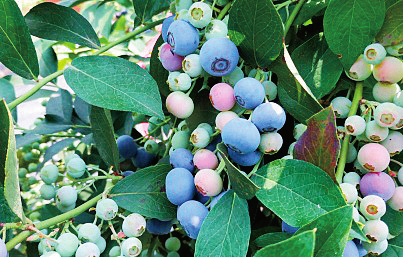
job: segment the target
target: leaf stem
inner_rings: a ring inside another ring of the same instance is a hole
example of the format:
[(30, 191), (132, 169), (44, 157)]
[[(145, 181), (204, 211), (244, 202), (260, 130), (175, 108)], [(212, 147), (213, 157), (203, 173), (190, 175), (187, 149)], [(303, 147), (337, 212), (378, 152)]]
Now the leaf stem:
[(296, 17), (306, 0), (299, 0), (298, 4), (297, 4), (289, 17), (286, 22), (284, 30), (284, 39), (287, 34), (290, 28)]
[[(10, 111), (30, 97), (38, 91), (45, 85), (49, 82), (56, 78), (60, 76), (64, 73), (64, 70), (60, 70), (42, 79), (31, 89), (26, 93), (8, 104)], [(96, 56), (101, 54), (105, 52), (115, 46), (133, 37), (162, 23), (165, 19), (161, 19), (154, 22), (148, 24), (138, 29), (127, 34), (123, 37), (102, 47), (98, 51), (88, 54), (91, 56)]]
[(219, 15), (217, 16), (217, 20), (222, 20), (227, 13), (231, 6), (232, 6), (232, 2), (228, 2), (230, 3), (227, 3), (221, 11)]
[[(39, 230), (53, 226), (77, 216), (96, 204), (101, 198), (103, 194), (99, 194), (99, 195), (95, 197), (76, 208), (72, 210), (62, 214), (49, 219), (43, 221), (37, 224), (35, 224), (35, 228)], [(17, 244), (21, 242), (31, 235), (33, 231), (27, 229), (17, 235), (9, 241), (6, 245), (7, 251), (9, 251), (14, 248)], [(31, 226), (34, 224), (28, 224)]]
[[(343, 140), (341, 148), (339, 161), (337, 166), (336, 175), (336, 179), (339, 184), (342, 182), (342, 178), (347, 158), (348, 148), (349, 147), (350, 135), (346, 134)], [(352, 105), (348, 114), (348, 116), (350, 116), (355, 115), (358, 109), (361, 98), (362, 100), (363, 88), (363, 82), (357, 82), (354, 93), (353, 102), (352, 100)]]

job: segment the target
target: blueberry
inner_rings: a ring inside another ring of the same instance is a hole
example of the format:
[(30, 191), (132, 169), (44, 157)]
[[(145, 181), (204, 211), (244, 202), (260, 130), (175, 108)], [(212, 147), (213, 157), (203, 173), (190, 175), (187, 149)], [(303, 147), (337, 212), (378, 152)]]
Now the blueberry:
[(86, 165), (84, 161), (80, 158), (72, 158), (67, 164), (67, 174), (74, 178), (78, 178), (84, 175), (84, 174), (86, 170)]
[(79, 241), (77, 237), (77, 236), (72, 233), (65, 233), (61, 235), (57, 240), (58, 243), (56, 247), (56, 251), (62, 256), (73, 256), (76, 251), (79, 245)]
[(224, 195), (227, 191), (224, 191), (222, 192), (216, 196), (214, 197), (213, 198), (210, 203), (210, 211), (213, 208)]
[(200, 62), (204, 70), (208, 73), (213, 76), (223, 76), (227, 75), (233, 71), (237, 65), (239, 60), (239, 54), (238, 50), (236, 46), (233, 42), (226, 38), (213, 38), (205, 42), (202, 47), (200, 51)]
[(395, 184), (393, 179), (387, 174), (383, 172), (370, 172), (365, 174), (360, 181), (360, 190), (363, 196), (372, 195), (376, 195), (380, 197), (385, 201), (389, 200), (393, 195), (395, 191)]
[(40, 193), (42, 198), (46, 200), (50, 200), (51, 199), (55, 196), (56, 192), (56, 190), (54, 186), (52, 185), (43, 184), (40, 189)]
[(204, 220), (208, 213), (208, 209), (201, 203), (197, 201), (191, 200), (184, 203), (178, 208), (177, 213), (177, 218), (189, 237), (193, 239), (196, 239), (200, 230), (202, 224)]
[(208, 196), (203, 196), (200, 192), (196, 191), (193, 201), (194, 200), (201, 202), (203, 204), (204, 204), (211, 198)]
[(91, 242), (86, 242), (88, 243), (81, 244), (78, 248), (76, 252), (76, 257), (89, 257), (87, 256), (95, 257), (99, 257), (100, 255), (100, 251), (96, 244)]
[(105, 251), (106, 247), (106, 241), (102, 236), (100, 237), (99, 237), (97, 241), (95, 243), (99, 249), (101, 254)]
[(122, 229), (124, 233), (127, 237), (137, 237), (141, 236), (144, 232), (146, 227), (146, 222), (145, 218), (141, 215), (137, 213), (132, 213), (125, 218), (122, 225)]
[(188, 150), (184, 148), (178, 148), (173, 151), (170, 155), (170, 164), (175, 168), (184, 168), (192, 172), (194, 171), (193, 156), (193, 154)]
[(167, 174), (165, 182), (166, 189), (166, 193), (168, 200), (172, 203), (176, 205), (180, 205), (185, 202), (193, 198), (196, 190), (193, 176), (189, 170), (182, 168), (174, 168)]
[(90, 223), (86, 223), (81, 225), (78, 231), (78, 237), (81, 241), (86, 242), (91, 242), (95, 243), (99, 238), (101, 236), (101, 232), (99, 228), (94, 224)]
[(176, 237), (172, 237), (168, 238), (165, 242), (165, 248), (169, 251), (175, 251), (175, 252), (179, 250), (181, 245), (181, 244), (180, 240)]
[(139, 256), (142, 250), (142, 245), (141, 241), (137, 238), (136, 237), (132, 237), (124, 240), (121, 246), (122, 251), (124, 256), (130, 257)]
[(71, 186), (64, 186), (57, 190), (56, 197), (56, 203), (58, 203), (58, 202), (65, 207), (70, 206), (76, 203), (77, 199), (77, 191)]
[(113, 219), (116, 215), (118, 211), (118, 206), (114, 200), (109, 198), (105, 198), (107, 199), (102, 199), (97, 202), (96, 209), (96, 215), (103, 220), (109, 220)]
[(252, 118), (251, 120), (259, 130), (259, 131), (264, 133), (267, 132), (272, 132), (277, 131), (283, 127), (285, 123), (286, 119), (286, 115), (284, 110), (281, 106), (276, 103), (271, 102), (261, 104), (255, 108), (252, 114)]
[(172, 52), (173, 52), (181, 56), (185, 56), (190, 54), (194, 52), (197, 48), (199, 44), (199, 34), (198, 30), (189, 23), (183, 20), (174, 20), (171, 24), (168, 29), (167, 36), (167, 43), (171, 45)]
[(178, 55), (172, 52), (171, 49), (170, 45), (166, 43), (164, 43), (161, 47), (159, 53), (159, 58), (164, 68), (169, 71), (175, 71), (181, 69), (182, 65), (182, 60), (183, 62), (184, 57)]
[(171, 17), (168, 17), (163, 21), (162, 26), (162, 37), (165, 43), (166, 41), (167, 43), (167, 38), (168, 30), (170, 26), (174, 21), (174, 16), (169, 16)]
[(40, 172), (40, 176), (43, 181), (47, 184), (51, 184), (55, 182), (56, 182), (57, 179), (59, 174), (59, 170), (57, 166), (53, 164), (50, 164), (43, 167)]
[(1, 238), (0, 241), (0, 256), (8, 257), (8, 255), (5, 243), (4, 242)]
[[(210, 145), (207, 145), (205, 149), (209, 150), (214, 152), (216, 149), (217, 144), (221, 142), (222, 142), (222, 140), (221, 135), (219, 135), (215, 137), (209, 144)], [(403, 172), (402, 173), (403, 175)]]
[(134, 174), (134, 171), (128, 170), (126, 171), (125, 171), (122, 173), (124, 177), (127, 177)]
[(356, 245), (353, 241), (349, 240), (347, 243), (343, 253), (343, 256), (341, 257), (359, 257), (359, 254), (358, 249)]
[(132, 137), (127, 135), (121, 135), (117, 140), (117, 144), (120, 155), (125, 159), (128, 159), (136, 156), (137, 152), (137, 146), (134, 141)]
[(290, 234), (294, 234), (299, 228), (300, 227), (294, 227), (287, 224), (286, 222), (282, 221), (281, 225), (282, 229), (282, 231)]
[(148, 219), (146, 224), (146, 228), (148, 232), (152, 234), (161, 235), (168, 234), (171, 230), (172, 225), (172, 221), (171, 220), (167, 221), (161, 221), (157, 219)]
[(238, 153), (244, 154), (249, 153), (255, 151), (258, 147), (260, 143), (260, 135), (258, 130), (255, 125), (251, 122), (245, 119), (239, 118), (235, 118), (228, 122), (224, 127), (221, 134), (224, 144), (232, 150)]
[(236, 163), (243, 166), (252, 166), (256, 164), (260, 159), (262, 155), (262, 153), (261, 152), (257, 150), (246, 154), (241, 154), (234, 151), (229, 148), (228, 147), (228, 152), (231, 159)]
[(135, 158), (132, 158), (133, 164), (138, 168), (144, 168), (149, 166), (152, 165), (156, 157), (156, 155), (151, 153), (149, 153), (143, 148), (139, 148), (137, 152), (137, 154)]

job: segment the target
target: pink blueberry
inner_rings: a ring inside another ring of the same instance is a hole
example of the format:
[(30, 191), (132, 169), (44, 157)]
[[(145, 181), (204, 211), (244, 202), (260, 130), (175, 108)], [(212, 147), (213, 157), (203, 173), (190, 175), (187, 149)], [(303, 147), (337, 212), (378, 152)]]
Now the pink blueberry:
[(395, 184), (393, 179), (387, 174), (383, 172), (371, 172), (364, 175), (360, 181), (360, 190), (363, 196), (372, 195), (377, 195), (385, 201), (389, 200), (393, 195), (395, 191)]
[(220, 130), (222, 130), (226, 124), (230, 121), (235, 118), (238, 118), (238, 116), (235, 112), (229, 111), (223, 111), (225, 112), (220, 112), (217, 116), (215, 121), (216, 125), (216, 127)]
[(229, 84), (223, 83), (219, 83), (217, 84), (216, 84), (211, 88), (209, 97), (213, 107), (220, 111), (225, 111), (229, 110), (235, 105), (235, 101), (234, 90)]
[(181, 119), (183, 119), (187, 118), (192, 114), (194, 109), (194, 105), (193, 101), (189, 96), (184, 93), (180, 91), (176, 91), (169, 94), (166, 100), (166, 106), (169, 112), (175, 116)]
[(396, 83), (400, 81), (403, 77), (403, 62), (399, 59), (395, 57), (387, 56), (389, 57), (385, 57), (383, 61), (379, 64), (374, 66), (373, 73), (374, 78), (378, 81), (393, 83)]
[(196, 152), (193, 159), (194, 166), (195, 165), (199, 170), (206, 169), (213, 169), (217, 168), (218, 164), (218, 159), (215, 154), (211, 151), (207, 149), (201, 149), (197, 151)]
[(159, 57), (161, 62), (164, 68), (169, 71), (173, 71), (180, 70), (182, 67), (182, 62), (184, 58), (184, 57), (178, 55), (173, 53), (171, 50), (171, 46), (169, 44), (165, 43), (160, 47)]
[(204, 196), (215, 196), (219, 194), (222, 190), (223, 186), (223, 182), (219, 174), (215, 171), (211, 169), (202, 169), (196, 173), (194, 180), (195, 185), (198, 191)]
[(379, 144), (375, 143), (368, 143), (361, 147), (361, 148), (358, 153), (357, 158), (362, 167), (371, 172), (379, 172), (385, 170), (389, 164), (390, 160), (390, 156), (388, 150), (383, 146)]

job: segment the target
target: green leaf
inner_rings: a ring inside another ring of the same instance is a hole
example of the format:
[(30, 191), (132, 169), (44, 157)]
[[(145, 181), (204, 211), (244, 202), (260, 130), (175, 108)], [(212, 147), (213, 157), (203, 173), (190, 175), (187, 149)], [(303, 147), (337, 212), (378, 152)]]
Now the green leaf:
[(403, 234), (400, 234), (400, 235), (392, 239), (388, 240), (388, 249), (382, 255), (382, 257), (399, 257), (403, 256)]
[(285, 257), (293, 256), (294, 257), (309, 257), (313, 256), (313, 253), (315, 245), (315, 238), (318, 238), (315, 234), (315, 230), (311, 230), (300, 234), (278, 243), (267, 246), (257, 252), (253, 257), (264, 257), (268, 256)]
[(336, 118), (332, 106), (330, 106), (311, 117), (308, 120), (307, 130), (303, 134), (297, 141), (293, 151), (295, 159), (307, 161), (319, 167), (324, 171), (336, 182), (335, 172), (340, 145), (337, 133), (337, 129)]
[[(296, 119), (300, 122), (305, 124), (307, 119), (322, 109), (322, 107), (316, 99), (297, 71), (293, 66), (291, 58), (286, 51), (285, 54), (280, 56), (268, 68), (278, 76), (278, 93), (279, 99), (283, 107)], [(291, 72), (290, 66), (293, 70)]]
[(283, 232), (276, 232), (272, 233), (268, 233), (261, 236), (256, 239), (255, 238), (254, 244), (259, 247), (263, 247), (283, 241), (288, 239), (293, 235)]
[(7, 107), (6, 103), (3, 99), (0, 104), (0, 121), (1, 119), (0, 127), (0, 222), (13, 222), (16, 214), (20, 219), (24, 220), (20, 191), (18, 173), (18, 163), (16, 151), (16, 142), (14, 134), (13, 122), (11, 117), (11, 113)]
[(403, 234), (403, 225), (402, 227), (403, 221), (403, 212), (399, 212), (392, 209), (387, 205), (386, 204), (387, 207), (385, 215), (381, 217), (381, 220), (385, 222), (388, 226), (389, 229), (389, 233), (392, 235), (398, 235)]
[(299, 227), (308, 223), (319, 216), (337, 208), (345, 205), (344, 199), (339, 189), (328, 175), (319, 168), (310, 163), (298, 160), (288, 160), (280, 159), (271, 162), (258, 170), (252, 177), (252, 181), (261, 188), (256, 194), (257, 198), (267, 207), (288, 224), (292, 226)]
[(346, 70), (349, 70), (360, 54), (362, 54), (366, 46), (369, 45), (382, 26), (385, 15), (385, 0), (352, 0), (348, 1), (342, 0), (333, 0), (330, 1), (325, 13), (323, 23), (325, 36), (330, 49), (336, 54)]
[(82, 15), (90, 22), (91, 26), (95, 29), (96, 33), (98, 33), (107, 38), (108, 38), (111, 32), (112, 24), (113, 24), (112, 20), (116, 11), (115, 5), (112, 3), (108, 3), (104, 1), (102, 2), (88, 5), (88, 7), (82, 11)]
[(353, 207), (347, 204), (346, 206), (336, 209), (319, 217), (310, 223), (302, 227), (296, 232), (296, 236), (306, 231), (309, 231), (313, 229), (317, 229), (316, 234), (315, 252), (314, 256), (319, 257), (327, 257), (342, 256), (345, 247), (347, 242), (352, 220)]
[(307, 0), (303, 5), (301, 9), (298, 13), (293, 23), (293, 25), (301, 25), (311, 18), (316, 14), (327, 6), (330, 1), (331, 0)]
[[(4, 98), (7, 104), (15, 100), (16, 99), (15, 92), (13, 84), (8, 81), (8, 80), (4, 78), (0, 78), (0, 99)], [(15, 122), (17, 122), (17, 108), (16, 108), (11, 112), (12, 114), (12, 116)]]
[(195, 257), (203, 257), (208, 256), (221, 257), (246, 256), (248, 248), (251, 228), (247, 202), (245, 199), (241, 199), (233, 190), (230, 190), (219, 200), (216, 206), (212, 209), (204, 220), (196, 241), (195, 252)]
[(259, 187), (253, 182), (243, 173), (230, 162), (228, 158), (228, 153), (226, 147), (223, 143), (217, 144), (217, 149), (219, 152), (225, 163), (226, 169), (225, 169), (228, 175), (231, 185), (232, 189), (236, 192), (239, 197), (249, 200), (253, 198), (259, 189)]
[(41, 3), (32, 8), (25, 16), (25, 20), (29, 28), (31, 34), (37, 37), (57, 41), (62, 41), (69, 42), (93, 48), (99, 48), (100, 44), (98, 37), (88, 21), (74, 10), (70, 8), (52, 3)]
[(268, 67), (269, 64), (279, 56), (282, 48), (282, 41), (284, 36), (283, 25), (279, 15), (276, 10), (272, 2), (267, 0), (257, 0), (253, 1), (245, 0), (236, 0), (232, 7), (229, 16), (228, 27), (230, 39), (237, 45), (240, 55), (248, 65), (255, 66), (263, 68)]
[(142, 22), (149, 20), (155, 15), (169, 8), (171, 0), (133, 0), (133, 5), (137, 16), (141, 21)]
[(39, 171), (44, 165), (47, 161), (51, 160), (53, 156), (57, 154), (67, 147), (71, 145), (76, 141), (79, 139), (73, 138), (67, 138), (62, 140), (61, 140), (51, 145), (46, 151), (44, 155), (44, 160), (39, 164), (38, 165), (37, 170)]
[[(37, 55), (39, 59), (39, 68), (40, 72), (39, 74), (43, 77), (45, 77), (55, 72), (57, 72), (58, 68), (58, 61), (57, 56), (55, 52), (52, 47), (53, 43), (55, 42), (44, 40), (37, 40), (34, 44), (36, 49)], [(53, 82), (56, 82), (56, 79), (54, 79)]]
[[(207, 123), (215, 127), (215, 118), (219, 112), (213, 107), (209, 99), (209, 90), (203, 90), (199, 92), (194, 89), (190, 96), (194, 102), (194, 110), (190, 116), (186, 120), (189, 130), (192, 131), (197, 128), (198, 125), (202, 123)], [(196, 83), (196, 87), (198, 86)]]
[(117, 171), (119, 168), (119, 154), (116, 142), (114, 135), (114, 130), (110, 111), (96, 106), (91, 106), (90, 115), (90, 121), (92, 129), (93, 135), (93, 140), (101, 157), (109, 167), (113, 165), (113, 169)]
[(136, 64), (117, 57), (99, 56), (88, 56), (75, 59), (70, 67), (65, 70), (65, 77), (68, 84), (75, 92), (78, 96), (88, 103), (100, 107), (112, 110), (130, 111), (163, 118), (161, 98), (158, 91), (158, 87), (154, 79), (144, 70)]
[(39, 73), (39, 67), (35, 50), (33, 43), (23, 16), (18, 6), (14, 0), (2, 0), (0, 7), (0, 62), (4, 64), (8, 68), (15, 73), (27, 79), (32, 79), (37, 77)]
[(72, 96), (71, 95), (68, 91), (63, 89), (59, 89), (58, 94), (58, 95), (50, 98), (46, 106), (46, 114), (45, 116), (47, 121), (55, 122), (60, 123), (66, 124), (70, 124), (72, 116), (73, 108)]
[(292, 53), (292, 58), (297, 69), (304, 80), (313, 93), (315, 97), (319, 99), (331, 92), (333, 90), (343, 71), (343, 67), (337, 57), (329, 48), (324, 37), (320, 34), (317, 34), (294, 50)]
[(381, 29), (376, 36), (376, 40), (385, 46), (390, 45), (396, 45), (403, 42), (403, 1), (399, 1), (388, 8), (385, 15), (385, 19)]
[(177, 207), (171, 203), (169, 201), (166, 196), (165, 189), (165, 177), (172, 168), (170, 164), (166, 163), (159, 163), (159, 164), (136, 171), (134, 174), (118, 182), (113, 188), (110, 193), (110, 195), (116, 202), (119, 206), (129, 211), (138, 213), (150, 218), (156, 218), (162, 220), (167, 220), (176, 218), (176, 213)]
[(355, 238), (356, 238), (362, 241), (370, 242), (370, 241), (366, 236), (365, 234), (356, 222), (353, 219), (349, 236)]
[(152, 51), (150, 62), (150, 73), (157, 83), (160, 92), (162, 96), (167, 97), (170, 93), (169, 87), (167, 83), (167, 80), (169, 73), (162, 65), (161, 61), (159, 59), (159, 51), (158, 49), (164, 42), (161, 35), (157, 41)]

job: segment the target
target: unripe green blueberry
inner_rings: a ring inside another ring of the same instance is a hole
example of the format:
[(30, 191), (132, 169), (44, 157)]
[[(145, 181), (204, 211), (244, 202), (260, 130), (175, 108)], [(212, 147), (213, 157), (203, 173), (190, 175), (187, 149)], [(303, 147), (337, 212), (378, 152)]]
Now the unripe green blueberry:
[(211, 125), (207, 123), (201, 123), (196, 127), (198, 128), (202, 128), (206, 129), (206, 130), (209, 134), (211, 136), (213, 135), (214, 131)]
[(358, 171), (358, 173), (363, 174), (365, 174), (369, 172), (369, 171), (364, 168), (359, 162), (358, 159), (356, 159), (353, 164), (353, 169), (356, 171)]
[(64, 233), (57, 239), (58, 244), (56, 247), (56, 251), (63, 257), (68, 257), (74, 255), (79, 245), (79, 241), (76, 235), (75, 235), (71, 233)]
[(142, 245), (141, 241), (137, 238), (136, 237), (132, 237), (123, 241), (122, 246), (121, 244), (122, 251), (125, 257), (134, 257), (140, 255), (142, 249)]
[(207, 40), (211, 39), (212, 38), (223, 38), (227, 37), (228, 31), (227, 25), (222, 21), (220, 20), (214, 19), (208, 24), (205, 30), (205, 35)]
[(41, 186), (40, 191), (41, 197), (46, 200), (50, 200), (55, 197), (56, 191), (55, 187), (53, 185), (49, 185), (45, 184)]
[(394, 156), (400, 153), (403, 149), (403, 135), (401, 132), (397, 131), (389, 131), (388, 137), (380, 143), (389, 151), (390, 156)]
[(355, 186), (351, 184), (347, 183), (341, 183), (340, 186), (342, 192), (344, 196), (347, 203), (350, 204), (354, 204), (358, 197), (358, 192)]
[(191, 55), (187, 55), (182, 62), (182, 67), (183, 71), (191, 77), (197, 77), (201, 75), (202, 71), (202, 67), (200, 63), (200, 58), (198, 54), (189, 54)]
[(207, 146), (210, 140), (210, 135), (208, 131), (204, 128), (200, 127), (198, 128), (196, 128), (192, 133), (190, 137), (190, 141), (194, 146), (199, 148), (203, 148)]
[(199, 192), (204, 196), (215, 196), (219, 194), (222, 190), (223, 186), (223, 182), (220, 176), (216, 171), (209, 169), (202, 169), (196, 173), (194, 180), (194, 183), (198, 191)]
[(344, 125), (346, 133), (356, 136), (362, 134), (365, 130), (366, 126), (366, 122), (365, 119), (360, 116), (356, 115), (351, 115), (353, 116), (349, 116), (345, 121)]
[(378, 256), (380, 255), (387, 250), (388, 246), (388, 240), (382, 240), (384, 241), (377, 242), (373, 242), (369, 243), (364, 241), (363, 243), (362, 241), (363, 246), (367, 251), (369, 254), (373, 254), (374, 256)]
[(392, 83), (396, 83), (403, 79), (403, 62), (399, 59), (395, 57), (388, 56), (384, 58), (384, 60), (379, 64), (374, 66), (373, 73), (374, 78), (378, 81), (380, 81)]
[(371, 120), (373, 121), (368, 122), (366, 126), (365, 136), (373, 142), (380, 142), (386, 139), (389, 133), (389, 129), (386, 127), (382, 127), (378, 125), (378, 124), (375, 120)]
[(263, 81), (262, 84), (265, 90), (265, 93), (269, 101), (273, 101), (277, 96), (277, 85), (271, 81)]
[(76, 206), (76, 203), (74, 203), (70, 205), (62, 205), (60, 202), (56, 201), (56, 206), (59, 210), (60, 211), (63, 213), (73, 210)]
[(225, 112), (220, 112), (216, 117), (215, 122), (217, 129), (219, 129), (221, 131), (227, 123), (233, 119), (238, 118), (238, 116), (235, 112), (229, 111), (223, 111)]
[(189, 132), (189, 130), (188, 126), (186, 122), (186, 120), (182, 120), (178, 125), (178, 131), (185, 131)]
[(186, 91), (190, 88), (192, 83), (191, 78), (188, 74), (184, 73), (180, 73), (174, 78), (172, 83), (169, 83), (169, 88), (173, 91)]
[(194, 27), (199, 28), (203, 28), (209, 24), (212, 18), (212, 11), (211, 7), (207, 4), (203, 2), (195, 2), (197, 3), (193, 3), (189, 9), (188, 13), (189, 17), (189, 21)]
[(350, 143), (348, 149), (346, 163), (350, 163), (354, 162), (357, 156), (357, 151), (353, 144)]
[(359, 222), (360, 218), (360, 215), (357, 208), (355, 207), (353, 207), (353, 219), (355, 222)]
[(352, 103), (348, 98), (344, 97), (335, 97), (331, 102), (333, 109), (337, 118), (345, 118), (347, 117), (349, 112), (352, 105)]
[(97, 202), (96, 209), (96, 215), (100, 218), (104, 220), (112, 220), (116, 215), (118, 211), (118, 206), (114, 200), (109, 198), (105, 198), (107, 199), (102, 199)]
[(379, 126), (386, 127), (392, 127), (396, 125), (399, 121), (401, 117), (400, 116), (400, 112), (398, 106), (393, 103), (385, 102), (387, 103), (382, 103), (375, 108), (374, 113), (374, 119), (377, 123)]
[(370, 45), (369, 45), (365, 48), (363, 57), (366, 62), (370, 64), (380, 64), (382, 61), (386, 56), (386, 51), (384, 47), (380, 44), (379, 43), (375, 43)]
[(75, 257), (99, 257), (100, 255), (100, 251), (96, 244), (91, 242), (87, 242), (85, 243), (80, 245), (77, 250), (76, 253)]
[(403, 90), (401, 90), (395, 94), (393, 98), (393, 103), (400, 107), (403, 107)]
[(186, 148), (190, 145), (189, 144), (190, 133), (186, 131), (178, 131), (173, 135), (171, 143), (173, 148), (175, 149), (182, 148)]
[(385, 147), (379, 144), (375, 143), (368, 143), (361, 147), (358, 153), (357, 157), (358, 161), (361, 165), (363, 167), (367, 170), (373, 172), (379, 172), (385, 170), (388, 166), (390, 161), (390, 157), (389, 153)]
[(109, 257), (119, 257), (121, 252), (121, 250), (120, 246), (115, 246), (111, 248), (109, 252)]
[(291, 143), (288, 149), (288, 153), (289, 155), (293, 155), (295, 146), (296, 144), (296, 142), (292, 142), (294, 143)]
[(393, 102), (393, 100), (396, 94), (401, 91), (400, 86), (396, 83), (381, 82), (377, 82), (373, 88), (372, 92), (373, 96), (376, 101), (381, 103), (386, 102)]
[(190, 17), (189, 12), (188, 14), (188, 9), (181, 9), (183, 10), (179, 10), (176, 14), (176, 20), (180, 20), (189, 21)]
[(66, 206), (70, 206), (76, 203), (77, 199), (77, 191), (71, 186), (64, 186), (57, 190), (56, 197), (56, 203), (58, 203), (58, 202), (62, 205)]
[(398, 130), (403, 128), (403, 107), (397, 106), (398, 108), (400, 118), (396, 125), (392, 127), (389, 128), (393, 130)]
[(387, 239), (389, 232), (388, 226), (383, 221), (379, 220), (369, 220), (365, 223), (365, 227), (363, 228), (363, 232), (365, 233), (367, 238), (373, 242), (379, 242)]
[(72, 158), (67, 164), (67, 174), (74, 178), (78, 178), (84, 175), (84, 174), (86, 170), (86, 165), (84, 161), (80, 158)]
[(293, 131), (293, 135), (296, 141), (297, 140), (298, 140), (302, 134), (306, 131), (307, 127), (307, 126), (301, 123), (300, 123), (296, 125), (295, 126)]
[(181, 119), (185, 119), (189, 117), (193, 112), (194, 108), (194, 104), (192, 99), (187, 95), (180, 91), (176, 91), (169, 94), (166, 100), (166, 106), (169, 112), (175, 116)]
[(40, 256), (43, 257), (60, 257), (62, 256), (58, 253), (54, 251), (49, 251), (51, 252), (47, 252)]
[(282, 137), (279, 133), (275, 132), (270, 132), (262, 134), (261, 133), (260, 140), (259, 149), (262, 153), (267, 154), (274, 154), (278, 152), (282, 146), (283, 142), (283, 138)]
[(40, 176), (44, 183), (49, 184), (55, 183), (57, 179), (59, 174), (59, 170), (57, 166), (53, 164), (50, 164), (43, 167), (40, 172)]
[(101, 254), (105, 251), (106, 247), (106, 241), (101, 235), (95, 243), (99, 249)]
[(35, 163), (29, 163), (28, 167), (28, 171), (31, 172), (35, 172), (37, 169), (37, 164)]
[[(396, 187), (395, 191), (392, 197), (387, 202), (388, 204), (393, 210), (402, 212), (403, 210), (403, 186), (398, 186), (400, 187)], [(398, 172), (401, 173), (401, 171)]]
[(370, 77), (373, 68), (371, 64), (368, 63), (364, 60), (363, 55), (360, 55), (352, 66), (348, 72), (346, 70), (345, 72), (347, 76), (351, 79), (355, 81), (362, 81)]
[(386, 205), (384, 200), (380, 197), (376, 195), (368, 195), (361, 200), (359, 209), (362, 214), (368, 219), (374, 220), (376, 219), (380, 219), (386, 212)]
[(54, 251), (57, 244), (57, 241), (53, 239), (43, 238), (38, 245), (38, 248), (39, 254), (42, 254), (47, 252)]
[(398, 176), (397, 176), (400, 183), (401, 184), (403, 185), (403, 166), (399, 169), (398, 174)]
[(386, 47), (386, 52), (387, 50), (388, 54), (395, 56), (402, 56), (403, 54), (403, 42), (399, 43), (401, 44)]
[(70, 154), (65, 157), (65, 164), (68, 164), (70, 161), (71, 160), (75, 158), (81, 158), (80, 156), (74, 153), (72, 154)]
[(40, 151), (37, 149), (32, 149), (32, 151), (31, 152), (34, 159), (39, 159), (39, 158), (41, 155), (41, 151)]
[(181, 244), (180, 240), (176, 237), (169, 237), (165, 242), (165, 248), (170, 252), (177, 252), (180, 248)]
[(25, 178), (28, 172), (29, 171), (25, 168), (20, 168), (18, 172), (19, 179), (20, 178)]
[(228, 75), (221, 77), (223, 78), (223, 82), (227, 83), (233, 86), (240, 80), (243, 78), (244, 78), (244, 74), (242, 70), (242, 69), (237, 66), (236, 66), (234, 70), (230, 73)]
[(167, 79), (167, 83), (169, 87), (172, 91), (174, 91), (173, 88), (175, 88), (175, 80), (181, 73), (178, 71), (172, 71), (174, 72), (169, 72), (168, 78)]
[(144, 232), (146, 228), (146, 222), (145, 218), (141, 215), (137, 213), (132, 213), (125, 218), (122, 225), (122, 229), (124, 233), (127, 237), (137, 237), (141, 236)]
[(152, 153), (157, 153), (159, 149), (159, 147), (158, 143), (154, 140), (150, 140), (152, 139), (149, 140), (148, 139), (144, 145), (144, 148), (147, 152)]
[(29, 185), (33, 185), (33, 184), (37, 183), (37, 181), (35, 177), (33, 176), (32, 176), (28, 178), (28, 183)]
[(167, 257), (180, 257), (179, 253), (175, 252), (177, 251), (171, 251), (173, 252), (168, 252)]
[(81, 225), (78, 231), (78, 238), (84, 242), (90, 242), (94, 243), (98, 240), (101, 235), (100, 229), (94, 224), (90, 223), (86, 223)]
[(356, 187), (360, 182), (361, 178), (360, 175), (355, 172), (349, 172), (345, 174), (343, 178), (343, 183), (347, 183), (351, 184)]

